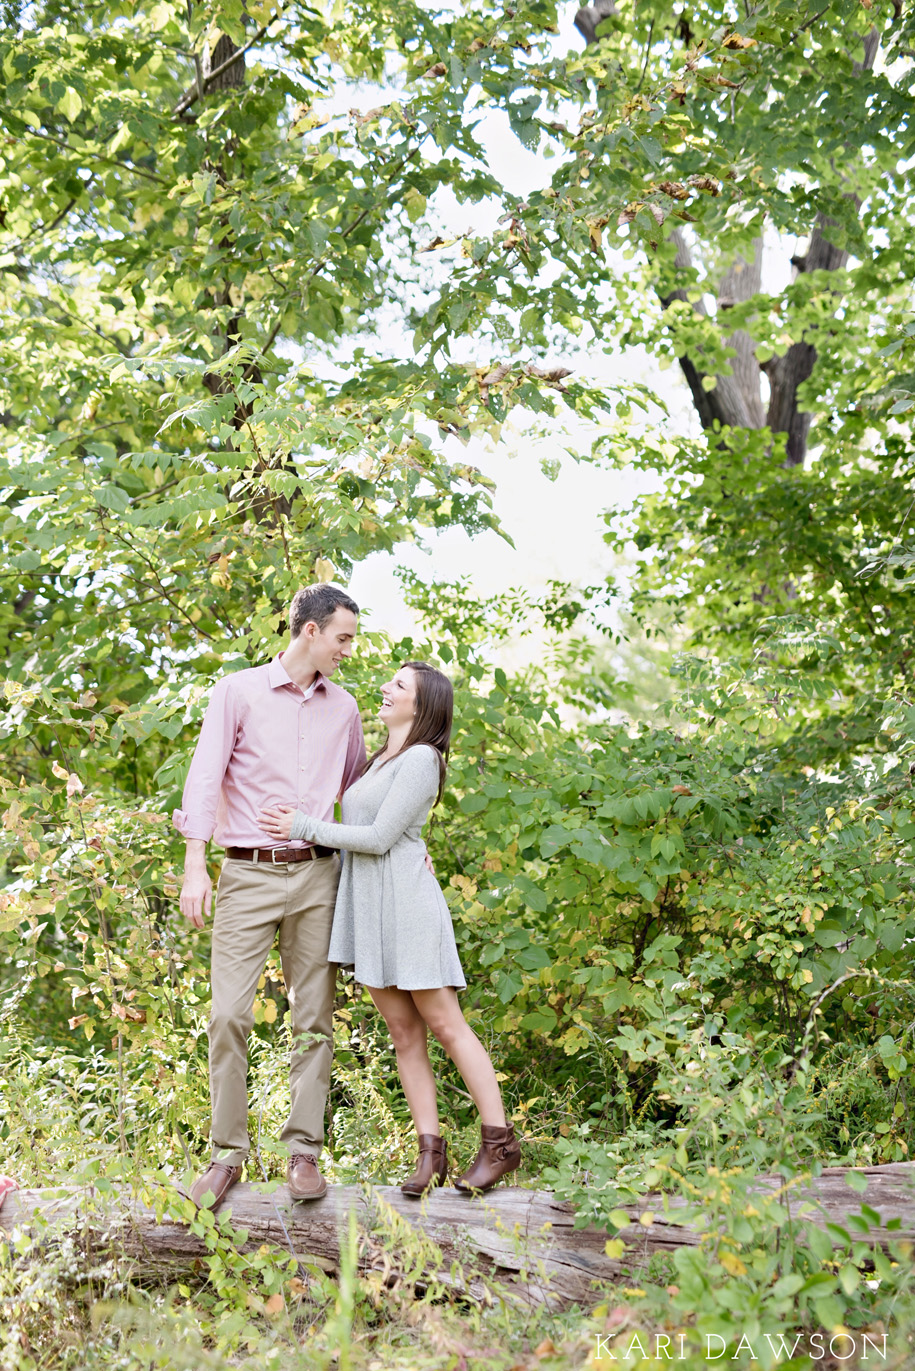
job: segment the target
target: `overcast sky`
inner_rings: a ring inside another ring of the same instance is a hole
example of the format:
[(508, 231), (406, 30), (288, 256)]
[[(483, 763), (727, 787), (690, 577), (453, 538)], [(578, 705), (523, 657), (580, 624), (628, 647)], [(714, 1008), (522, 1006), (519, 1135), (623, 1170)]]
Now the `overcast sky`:
[[(612, 472), (575, 460), (563, 451), (570, 433), (582, 454), (588, 451), (596, 429), (572, 417), (571, 424), (557, 425), (554, 441), (540, 437), (535, 444), (509, 420), (499, 444), (472, 441), (458, 460), (471, 462), (496, 481), (495, 511), (515, 544), (514, 549), (496, 534), (488, 531), (471, 539), (461, 528), (426, 536), (427, 552), (416, 546), (403, 546), (394, 554), (375, 554), (356, 567), (350, 582), (351, 593), (365, 609), (365, 626), (399, 635), (413, 628), (413, 619), (403, 605), (395, 568), (405, 566), (426, 580), (470, 577), (474, 591), (484, 596), (518, 586), (534, 591), (555, 577), (581, 584), (599, 580), (608, 572), (604, 511), (627, 509), (636, 495), (653, 483), (644, 473)], [(511, 193), (524, 195), (549, 182), (556, 163), (524, 147), (511, 131), (506, 115), (493, 111), (476, 127), (494, 173)], [(674, 421), (685, 430), (690, 422), (689, 408), (676, 371), (659, 373), (650, 358), (638, 348), (622, 358), (589, 357), (589, 379), (649, 384), (674, 410)], [(436, 229), (455, 234), (492, 233), (501, 208), (495, 204), (469, 208), (438, 194), (435, 205)], [(559, 461), (559, 474), (552, 481), (540, 469), (543, 457)], [(578, 46), (572, 34), (568, 46)]]

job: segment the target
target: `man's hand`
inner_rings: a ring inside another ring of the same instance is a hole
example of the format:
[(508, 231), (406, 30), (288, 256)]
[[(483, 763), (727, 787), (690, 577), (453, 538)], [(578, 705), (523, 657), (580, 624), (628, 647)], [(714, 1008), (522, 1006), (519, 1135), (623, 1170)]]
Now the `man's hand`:
[(179, 902), (181, 911), (194, 927), (203, 928), (205, 919), (210, 914), (212, 899), (212, 883), (206, 866), (205, 855), (205, 843), (198, 840), (188, 840), (186, 846), (185, 874)]

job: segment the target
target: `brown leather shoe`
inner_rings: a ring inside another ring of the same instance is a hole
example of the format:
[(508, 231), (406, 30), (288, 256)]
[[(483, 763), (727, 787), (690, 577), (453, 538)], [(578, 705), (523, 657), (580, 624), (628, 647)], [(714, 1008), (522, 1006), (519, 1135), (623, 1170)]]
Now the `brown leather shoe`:
[[(231, 1187), (237, 1183), (242, 1173), (242, 1167), (214, 1161), (210, 1163), (208, 1169), (195, 1181), (190, 1190), (190, 1197), (198, 1208), (217, 1208)], [(205, 1198), (210, 1191), (214, 1197), (211, 1202)]]
[(520, 1164), (521, 1155), (520, 1144), (515, 1136), (513, 1124), (503, 1127), (481, 1125), (481, 1146), (470, 1169), (454, 1183), (457, 1188), (466, 1192), (483, 1192), (493, 1187), (503, 1176), (516, 1169)]
[(402, 1194), (413, 1197), (420, 1197), (431, 1188), (443, 1186), (447, 1179), (447, 1143), (437, 1135), (418, 1135), (419, 1156), (415, 1173), (401, 1185)]
[(312, 1154), (294, 1154), (289, 1158), (287, 1170), (287, 1179), (291, 1197), (295, 1202), (322, 1198), (327, 1192), (327, 1183), (319, 1171), (316, 1159)]

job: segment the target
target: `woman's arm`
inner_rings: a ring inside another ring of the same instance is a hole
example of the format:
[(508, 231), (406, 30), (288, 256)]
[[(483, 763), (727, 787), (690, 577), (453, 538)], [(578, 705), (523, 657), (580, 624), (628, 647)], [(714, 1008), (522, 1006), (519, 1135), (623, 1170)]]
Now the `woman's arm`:
[[(292, 813), (292, 827), (287, 836), (292, 840), (304, 839), (314, 843), (371, 855), (381, 855), (388, 851), (411, 825), (424, 822), (438, 789), (438, 764), (432, 749), (424, 744), (408, 749), (372, 825), (347, 825), (319, 821), (287, 807), (277, 807), (272, 811), (263, 811), (261, 818), (273, 819), (279, 809), (284, 815)], [(271, 836), (278, 836), (275, 828)]]

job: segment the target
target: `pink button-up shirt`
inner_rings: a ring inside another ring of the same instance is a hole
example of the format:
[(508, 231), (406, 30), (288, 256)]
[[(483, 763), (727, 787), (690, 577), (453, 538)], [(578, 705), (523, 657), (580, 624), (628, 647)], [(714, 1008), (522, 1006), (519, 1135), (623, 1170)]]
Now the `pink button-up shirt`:
[(267, 665), (246, 669), (220, 679), (214, 687), (183, 792), (182, 807), (173, 812), (173, 824), (186, 839), (214, 840), (224, 847), (267, 848), (277, 845), (256, 824), (260, 809), (279, 803), (293, 804), (312, 817), (332, 819), (335, 799), (360, 775), (366, 756), (359, 711), (352, 695), (319, 674), (312, 690), (304, 691), (290, 679), (282, 663), (282, 653)]

